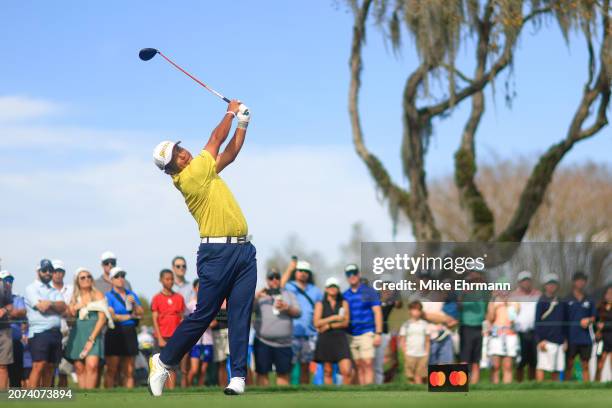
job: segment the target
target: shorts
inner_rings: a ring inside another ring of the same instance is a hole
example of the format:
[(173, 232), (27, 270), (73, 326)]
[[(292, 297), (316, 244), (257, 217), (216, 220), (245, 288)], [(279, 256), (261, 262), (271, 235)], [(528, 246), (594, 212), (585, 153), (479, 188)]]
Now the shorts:
[(349, 345), (351, 353), (353, 360), (362, 360), (373, 359), (375, 354), (374, 340), (375, 334), (372, 332), (368, 332), (363, 334), (355, 336), (348, 335), (349, 341)]
[(291, 371), (293, 354), (291, 346), (283, 347), (274, 347), (266, 344), (257, 338), (254, 341), (255, 369), (256, 373), (265, 375), (272, 371), (273, 364), (277, 374), (287, 374)]
[(138, 353), (138, 343), (136, 330), (136, 326), (125, 326), (117, 325), (114, 329), (110, 329), (106, 331), (104, 348), (105, 352), (105, 356), (136, 356)]
[(212, 331), (213, 337), (213, 347), (214, 351), (213, 356), (213, 361), (218, 362), (225, 361), (230, 353), (229, 354), (229, 350), (228, 329), (226, 328), (224, 329), (214, 330)]
[(317, 336), (310, 336), (306, 337), (294, 337), (292, 340), (292, 364), (301, 363), (310, 363), (314, 358), (314, 354), (316, 343)]
[(562, 345), (546, 341), (546, 351), (543, 351), (538, 348), (537, 353), (537, 364), (536, 369), (551, 372), (557, 372), (565, 370), (565, 353)]
[(461, 362), (471, 364), (480, 362), (482, 354), (482, 343), (483, 341), (482, 326), (460, 326), (460, 355), (459, 359)]
[(213, 359), (213, 345), (205, 345), (199, 344), (194, 346), (189, 353), (190, 358), (196, 358), (203, 362), (210, 363)]
[(514, 334), (504, 334), (506, 335), (491, 336), (489, 339), (487, 351), (487, 355), (490, 356), (511, 357), (514, 358), (518, 355), (519, 340), (518, 335)]
[(586, 362), (590, 360), (592, 353), (592, 345), (587, 345), (569, 344), (567, 351), (567, 359), (572, 359), (579, 355), (581, 361)]
[(13, 355), (13, 348), (12, 329), (10, 327), (6, 328), (0, 329), (0, 365), (4, 366), (9, 365), (14, 363)]
[(44, 361), (55, 365), (59, 364), (62, 358), (62, 336), (59, 328), (57, 329), (50, 329), (40, 333), (36, 333), (33, 337), (29, 339), (29, 348), (33, 362), (37, 362)]
[(406, 379), (422, 378), (426, 378), (428, 375), (428, 365), (429, 357), (427, 356), (416, 357), (412, 356), (404, 356), (404, 371)]
[(537, 346), (534, 335), (533, 331), (519, 333), (520, 349), (520, 361), (517, 366), (519, 368), (523, 368), (526, 366), (535, 367), (537, 363)]

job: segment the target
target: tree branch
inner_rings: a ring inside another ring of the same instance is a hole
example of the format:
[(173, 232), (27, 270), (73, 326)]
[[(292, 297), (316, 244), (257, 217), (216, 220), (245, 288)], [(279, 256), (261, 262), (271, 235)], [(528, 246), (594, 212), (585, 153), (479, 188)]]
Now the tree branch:
[(355, 4), (355, 18), (350, 60), (349, 61), (351, 76), (349, 95), (349, 111), (353, 136), (353, 142), (357, 153), (362, 160), (366, 165), (377, 186), (388, 200), (401, 208), (406, 212), (409, 212), (409, 194), (396, 185), (392, 180), (388, 172), (378, 158), (369, 151), (365, 145), (358, 107), (359, 90), (361, 85), (361, 75), (362, 65), (361, 52), (362, 46), (365, 40), (365, 25), (372, 0), (364, 0), (360, 8)]
[[(516, 242), (521, 241), (527, 230), (530, 222), (542, 201), (547, 188), (551, 181), (555, 169), (567, 152), (572, 148), (575, 143), (593, 136), (608, 123), (606, 113), (609, 105), (612, 80), (605, 63), (606, 49), (610, 34), (609, 0), (605, 0), (602, 12), (603, 18), (603, 38), (601, 42), (599, 71), (596, 83), (592, 89), (585, 87), (579, 106), (571, 121), (566, 137), (558, 143), (550, 147), (540, 159), (534, 168), (521, 194), (518, 206), (508, 226), (495, 240), (501, 242)], [(592, 105), (599, 96), (600, 101), (596, 119), (593, 125), (583, 130), (582, 126), (588, 117)]]

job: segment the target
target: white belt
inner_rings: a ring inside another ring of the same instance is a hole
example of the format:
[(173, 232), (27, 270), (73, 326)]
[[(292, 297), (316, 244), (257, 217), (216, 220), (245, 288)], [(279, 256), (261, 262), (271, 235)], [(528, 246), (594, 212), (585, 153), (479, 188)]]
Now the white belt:
[(249, 240), (247, 236), (242, 236), (238, 237), (205, 237), (201, 239), (201, 243), (211, 243), (232, 244), (240, 244), (249, 242)]

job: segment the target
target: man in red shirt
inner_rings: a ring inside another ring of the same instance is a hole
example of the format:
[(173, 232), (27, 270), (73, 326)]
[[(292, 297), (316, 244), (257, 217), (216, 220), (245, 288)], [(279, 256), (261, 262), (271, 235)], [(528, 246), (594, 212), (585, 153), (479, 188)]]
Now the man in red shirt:
[[(178, 293), (173, 292), (174, 276), (172, 271), (168, 269), (163, 269), (160, 273), (160, 281), (163, 290), (154, 296), (151, 303), (152, 316), (155, 334), (159, 348), (162, 349), (166, 346), (166, 342), (172, 335), (183, 319), (185, 307), (185, 303), (182, 295)], [(173, 390), (176, 380), (176, 376), (175, 372), (171, 371), (168, 381), (168, 387)]]

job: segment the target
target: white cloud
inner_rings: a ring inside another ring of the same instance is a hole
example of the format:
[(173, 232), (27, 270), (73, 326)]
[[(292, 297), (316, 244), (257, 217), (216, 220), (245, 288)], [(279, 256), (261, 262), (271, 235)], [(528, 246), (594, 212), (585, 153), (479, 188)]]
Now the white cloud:
[(0, 96), (0, 123), (12, 122), (16, 122), (33, 119), (58, 113), (62, 111), (62, 107), (58, 104), (45, 100), (32, 98), (25, 96)]

